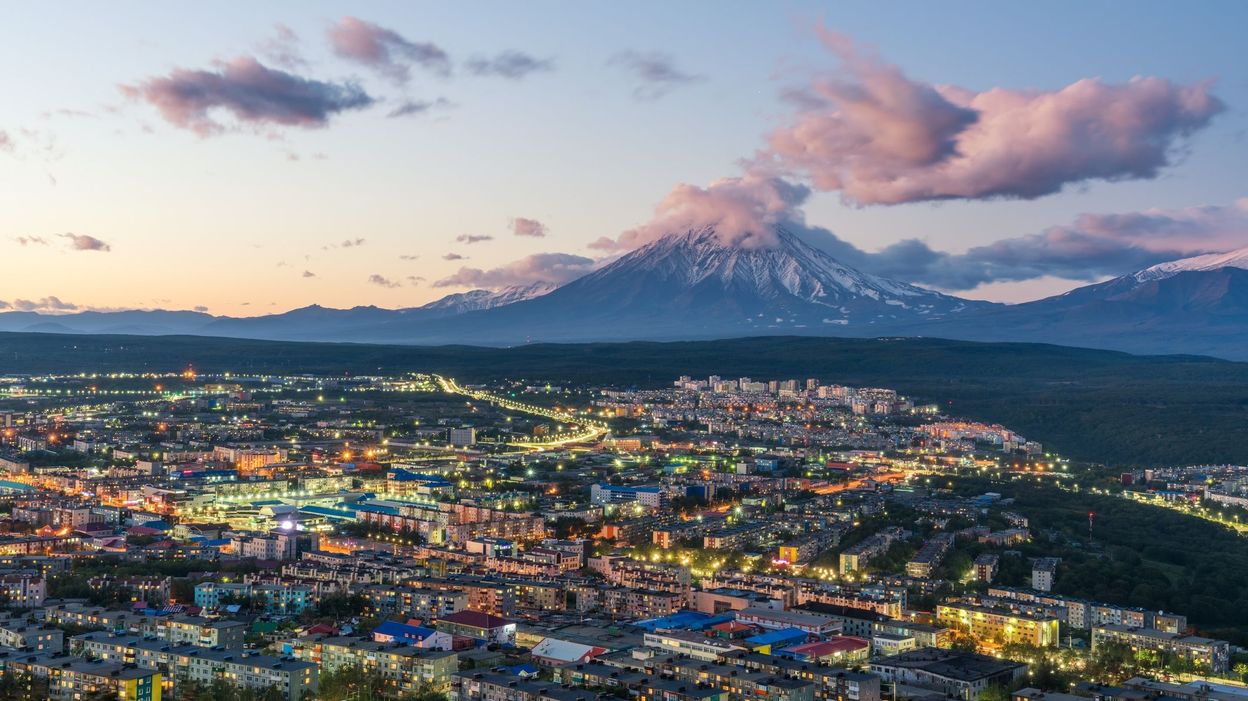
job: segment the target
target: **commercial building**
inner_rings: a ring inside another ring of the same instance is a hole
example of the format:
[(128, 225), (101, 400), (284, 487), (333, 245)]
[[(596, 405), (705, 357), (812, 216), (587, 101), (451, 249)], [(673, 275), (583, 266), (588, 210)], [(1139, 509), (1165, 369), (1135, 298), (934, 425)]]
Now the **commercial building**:
[(634, 503), (645, 508), (661, 508), (666, 502), (665, 494), (660, 486), (649, 486), (626, 487), (599, 483), (591, 486), (591, 503), (597, 506), (617, 505)]
[(996, 685), (1013, 688), (1013, 684), (1025, 674), (1028, 665), (982, 655), (929, 648), (873, 660), (869, 670), (886, 682), (935, 691), (966, 701), (973, 701), (984, 688)]
[(472, 638), (490, 643), (505, 645), (515, 644), (516, 624), (506, 619), (479, 611), (463, 610), (438, 619), (436, 626), (437, 630), (451, 634)]
[(807, 612), (778, 610), (750, 607), (738, 612), (736, 621), (769, 629), (797, 629), (807, 633), (822, 636), (842, 633), (843, 625), (842, 619), (831, 615)]

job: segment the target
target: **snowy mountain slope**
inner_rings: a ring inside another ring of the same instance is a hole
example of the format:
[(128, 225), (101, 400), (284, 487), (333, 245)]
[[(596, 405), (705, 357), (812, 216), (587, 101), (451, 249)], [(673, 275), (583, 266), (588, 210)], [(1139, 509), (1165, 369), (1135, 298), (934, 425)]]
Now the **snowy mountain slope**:
[(481, 289), (451, 294), (417, 308), (419, 309), (459, 313), (488, 309), (530, 299), (544, 295), (556, 289), (558, 285), (551, 282), (540, 281), (527, 285), (507, 287), (497, 291)]
[(1248, 247), (1224, 253), (1214, 253), (1161, 263), (1134, 273), (1131, 277), (1140, 282), (1165, 278), (1187, 271), (1210, 271), (1225, 268), (1248, 269)]

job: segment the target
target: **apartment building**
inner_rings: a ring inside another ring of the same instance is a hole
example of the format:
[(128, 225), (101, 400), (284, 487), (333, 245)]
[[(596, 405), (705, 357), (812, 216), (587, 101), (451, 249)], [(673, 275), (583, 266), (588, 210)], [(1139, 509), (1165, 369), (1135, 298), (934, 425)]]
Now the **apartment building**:
[(981, 643), (998, 644), (1020, 643), (1041, 647), (1056, 646), (1059, 642), (1059, 620), (1055, 617), (1040, 613), (1030, 614), (1007, 608), (993, 608), (967, 603), (951, 602), (937, 605), (937, 619), (940, 624), (962, 631)]
[(730, 699), (766, 698), (772, 701), (815, 701), (817, 686), (813, 680), (762, 670), (752, 670), (739, 666), (721, 663), (705, 663), (687, 659), (664, 657), (651, 661), (654, 671), (686, 685), (712, 689), (727, 693)]
[(688, 607), (688, 596), (683, 593), (646, 589), (634, 589), (626, 587), (604, 587), (597, 591), (597, 609), (615, 618), (651, 618), (670, 615)]
[(992, 553), (984, 553), (977, 556), (973, 563), (976, 581), (986, 583), (991, 583), (996, 576), (999, 568), (999, 555)]
[(910, 561), (906, 565), (906, 573), (912, 577), (925, 578), (930, 578), (934, 569), (940, 564), (954, 543), (955, 536), (950, 533), (941, 533), (934, 536), (925, 542)]
[(156, 619), (154, 632), (157, 639), (176, 645), (192, 645), (200, 647), (243, 650), (247, 626), (241, 621), (215, 620), (194, 616), (172, 616)]
[(160, 671), (140, 668), (134, 665), (111, 662), (88, 660), (83, 658), (58, 654), (37, 654), (10, 657), (8, 652), (0, 654), (0, 659), (5, 670), (47, 680), (49, 685), (49, 694), (52, 698), (79, 700), (90, 694), (103, 694), (121, 701), (161, 701), (163, 678)]
[(46, 581), (42, 575), (26, 573), (10, 573), (0, 575), (0, 595), (10, 606), (18, 608), (37, 608), (43, 606), (46, 596)]
[(513, 676), (487, 672), (466, 671), (455, 674), (448, 701), (617, 701), (616, 697), (606, 694), (601, 694), (578, 688), (566, 688), (553, 683), (534, 680), (526, 680)]
[(1122, 644), (1137, 649), (1153, 650), (1180, 658), (1215, 673), (1228, 671), (1230, 664), (1230, 646), (1227, 641), (1165, 632), (1159, 630), (1111, 624), (1092, 628), (1092, 650), (1108, 644)]
[(64, 634), (61, 629), (36, 625), (25, 619), (8, 619), (0, 622), (0, 646), (45, 654), (58, 654), (64, 651)]
[(254, 600), (261, 601), (267, 614), (298, 614), (313, 604), (311, 588), (305, 585), (282, 583), (237, 583), (203, 582), (195, 586), (195, 604), (204, 609), (214, 610), (231, 602)]
[(405, 586), (383, 585), (371, 585), (359, 589), (358, 593), (366, 599), (375, 613), (385, 616), (400, 616), (408, 618), (434, 619), (469, 608), (469, 598), (467, 593), (461, 590), (446, 590)]
[(317, 664), (322, 672), (333, 672), (356, 667), (379, 674), (386, 682), (389, 693), (400, 696), (413, 693), (425, 686), (444, 693), (450, 689), (452, 677), (458, 670), (458, 657), (456, 652), (426, 649), (398, 643), (386, 643), (352, 637), (309, 636), (297, 639), (287, 644), (291, 654), (297, 659)]
[(172, 577), (148, 576), (118, 577), (107, 576), (91, 577), (87, 584), (94, 589), (115, 588), (129, 593), (129, 600), (136, 602), (146, 602), (159, 605), (168, 604), (171, 595)]
[(167, 670), (175, 689), (177, 684), (188, 680), (207, 685), (218, 679), (256, 690), (276, 688), (287, 701), (301, 701), (305, 693), (315, 694), (319, 680), (319, 670), (317, 664), (292, 658), (280, 658), (243, 651), (217, 650), (187, 645), (172, 645), (164, 641), (145, 639), (137, 636), (94, 632), (71, 637), (70, 646), (75, 652), (106, 662), (135, 665), (147, 670)]
[(848, 548), (839, 555), (839, 566), (842, 574), (847, 574), (864, 568), (870, 560), (887, 552), (893, 543), (908, 537), (909, 533), (900, 527), (887, 527), (866, 539)]
[(724, 662), (750, 671), (799, 680), (813, 682), (815, 700), (820, 701), (881, 701), (880, 678), (876, 675), (852, 671), (842, 668), (754, 653), (737, 653), (731, 656), (723, 658)]
[(1032, 588), (1038, 591), (1047, 592), (1051, 591), (1056, 577), (1057, 568), (1061, 559), (1049, 557), (1044, 557), (1035, 559), (1032, 566)]

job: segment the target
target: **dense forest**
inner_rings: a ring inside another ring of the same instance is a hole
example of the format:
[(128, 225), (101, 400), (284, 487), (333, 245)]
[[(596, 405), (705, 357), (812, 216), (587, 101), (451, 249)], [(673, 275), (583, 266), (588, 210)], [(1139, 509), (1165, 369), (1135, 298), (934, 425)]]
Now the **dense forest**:
[[(1248, 540), (1228, 528), (1163, 508), (1142, 504), (1121, 497), (1072, 491), (1027, 480), (1005, 483), (976, 479), (955, 480), (955, 489), (965, 495), (994, 491), (1018, 501), (1008, 508), (1028, 516), (1035, 538), (1032, 543), (1017, 547), (1025, 557), (1056, 556), (1061, 559), (1053, 592), (1090, 600), (1184, 614), (1203, 634), (1248, 644)], [(1020, 566), (1021, 573), (1011, 576), (1003, 566), (1002, 584), (1023, 585), (1030, 569)], [(1095, 514), (1090, 531), (1088, 513)]]

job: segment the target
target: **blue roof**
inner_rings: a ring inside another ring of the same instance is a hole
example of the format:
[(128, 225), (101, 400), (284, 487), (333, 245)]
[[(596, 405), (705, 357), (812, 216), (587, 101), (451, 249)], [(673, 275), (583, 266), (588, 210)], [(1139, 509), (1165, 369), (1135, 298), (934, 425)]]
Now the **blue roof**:
[(598, 486), (602, 489), (608, 490), (619, 493), (657, 493), (661, 491), (661, 487), (651, 486), (638, 486), (634, 487), (613, 485), (601, 482)]
[(662, 629), (674, 629), (703, 630), (712, 626), (733, 619), (730, 615), (713, 616), (695, 611), (682, 611), (667, 616), (634, 622), (633, 625), (651, 632)]
[(773, 645), (779, 643), (785, 643), (799, 639), (804, 640), (808, 637), (808, 633), (798, 628), (788, 628), (779, 630), (769, 631), (746, 639), (746, 642), (755, 645)]
[(398, 508), (372, 504), (361, 504), (356, 507), (357, 511), (364, 511), (389, 515), (398, 515), (399, 513)]
[(314, 506), (305, 506), (298, 509), (300, 513), (317, 516), (323, 516), (330, 519), (349, 520), (355, 520), (357, 511), (353, 508), (337, 508)]
[(17, 482), (6, 480), (0, 480), (0, 489), (6, 489), (20, 491), (33, 491), (36, 489), (29, 485)]
[(374, 635), (380, 634), (390, 636), (400, 641), (413, 640), (423, 640), (434, 634), (435, 630), (421, 626), (410, 625), (394, 621), (384, 621), (373, 630)]
[(440, 476), (423, 474), (415, 472), (402, 468), (394, 468), (388, 474), (388, 479), (399, 481), (418, 481), (437, 486), (451, 486), (451, 482)]

